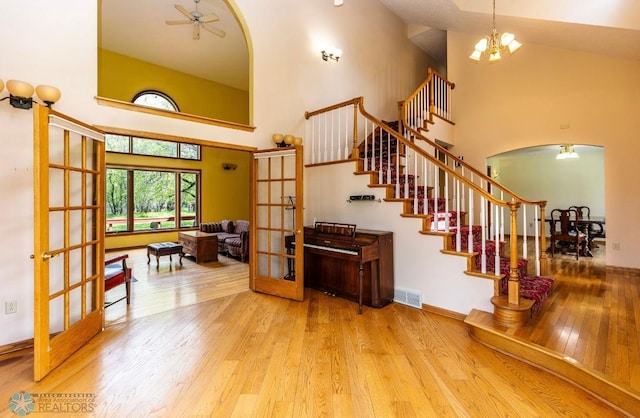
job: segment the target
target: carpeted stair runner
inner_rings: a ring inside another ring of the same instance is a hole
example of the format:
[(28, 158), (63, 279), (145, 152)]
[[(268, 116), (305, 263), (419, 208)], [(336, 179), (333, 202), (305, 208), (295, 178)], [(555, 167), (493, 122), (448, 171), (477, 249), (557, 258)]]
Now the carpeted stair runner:
[[(431, 223), (431, 231), (446, 231), (448, 222), (448, 230), (455, 233), (457, 229), (457, 211), (446, 211), (446, 200), (442, 198), (437, 198), (437, 212), (435, 208), (436, 199), (430, 197), (431, 187), (415, 186), (415, 175), (404, 175), (402, 166), (398, 167), (393, 158), (388, 158), (397, 154), (397, 141), (379, 128), (367, 138), (368, 145), (365, 153), (364, 145), (360, 144), (360, 158), (368, 157), (370, 162), (369, 171), (377, 171), (382, 173), (380, 181), (384, 184), (399, 185), (399, 197), (411, 198), (411, 213), (425, 214), (437, 214), (437, 218)], [(550, 295), (553, 284), (553, 278), (532, 275), (528, 275), (528, 259), (518, 259), (517, 270), (519, 279), (521, 296), (534, 301), (531, 311), (532, 316), (536, 314)], [(504, 242), (499, 242), (499, 271), (502, 276), (499, 284), (500, 294), (508, 295), (508, 282), (510, 267), (510, 260), (504, 252)], [(482, 260), (482, 227), (475, 224), (472, 228), (473, 252), (478, 254), (475, 259), (475, 271), (480, 272)], [(488, 239), (485, 243), (486, 263), (486, 273), (491, 274), (495, 273), (496, 261), (496, 242)], [(461, 251), (465, 253), (468, 249), (469, 227), (463, 224), (460, 228), (461, 236)], [(397, 129), (397, 122), (387, 122), (392, 128)], [(466, 213), (460, 212), (460, 219), (465, 222)], [(452, 235), (452, 248), (456, 248), (455, 244), (456, 236)]]

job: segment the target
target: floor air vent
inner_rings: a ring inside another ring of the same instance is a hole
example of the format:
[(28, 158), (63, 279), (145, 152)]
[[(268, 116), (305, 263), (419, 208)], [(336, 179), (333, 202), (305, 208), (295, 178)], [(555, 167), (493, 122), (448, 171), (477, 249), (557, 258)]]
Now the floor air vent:
[(400, 303), (421, 309), (422, 307), (421, 294), (417, 292), (409, 290), (396, 288), (394, 291), (394, 301)]

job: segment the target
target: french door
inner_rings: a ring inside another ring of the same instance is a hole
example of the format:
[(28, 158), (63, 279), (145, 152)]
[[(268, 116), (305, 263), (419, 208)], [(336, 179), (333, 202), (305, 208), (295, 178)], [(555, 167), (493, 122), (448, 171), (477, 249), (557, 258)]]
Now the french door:
[(250, 249), (250, 286), (252, 290), (300, 301), (304, 299), (303, 254), (303, 152), (302, 145), (272, 150), (255, 151), (252, 170), (252, 211)]
[(103, 329), (104, 317), (104, 142), (103, 133), (91, 126), (39, 105), (34, 105), (34, 321), (34, 380), (40, 380)]

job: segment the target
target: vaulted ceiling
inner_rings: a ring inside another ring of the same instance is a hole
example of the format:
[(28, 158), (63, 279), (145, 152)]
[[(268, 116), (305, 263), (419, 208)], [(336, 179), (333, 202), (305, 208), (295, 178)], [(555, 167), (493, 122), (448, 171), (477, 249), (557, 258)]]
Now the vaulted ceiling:
[[(221, 20), (210, 24), (226, 32), (226, 36), (221, 38), (203, 30), (199, 40), (192, 40), (192, 25), (166, 25), (165, 20), (178, 20), (186, 17), (173, 6), (177, 3), (189, 11), (196, 9), (193, 0), (102, 0), (100, 46), (109, 50), (242, 89), (248, 90), (249, 77), (247, 45), (240, 27), (224, 0), (201, 0), (197, 8), (204, 15), (215, 13)], [(496, 0), (496, 27), (499, 32), (513, 32), (523, 44), (539, 44), (640, 60), (640, 0)], [(490, 33), (492, 22), (492, 0), (378, 0), (409, 25), (408, 38), (440, 62), (446, 62), (446, 31), (468, 32), (480, 37)], [(349, 9), (351, 0), (344, 0), (343, 9)]]

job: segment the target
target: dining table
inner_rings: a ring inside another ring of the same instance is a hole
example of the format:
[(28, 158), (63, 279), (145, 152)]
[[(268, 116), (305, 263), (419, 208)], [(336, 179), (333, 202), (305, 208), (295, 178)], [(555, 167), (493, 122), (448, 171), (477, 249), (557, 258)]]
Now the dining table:
[[(586, 236), (585, 256), (593, 257), (592, 249), (598, 247), (593, 242), (594, 239), (605, 238), (606, 234), (605, 232), (606, 218), (603, 216), (592, 216), (588, 218), (580, 218), (571, 222), (576, 224), (575, 228), (585, 234)], [(545, 218), (545, 220), (550, 226), (553, 229), (552, 223), (554, 220), (550, 218)], [(559, 220), (555, 218), (555, 222), (559, 222)]]

